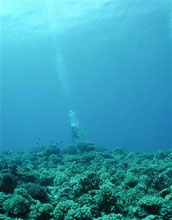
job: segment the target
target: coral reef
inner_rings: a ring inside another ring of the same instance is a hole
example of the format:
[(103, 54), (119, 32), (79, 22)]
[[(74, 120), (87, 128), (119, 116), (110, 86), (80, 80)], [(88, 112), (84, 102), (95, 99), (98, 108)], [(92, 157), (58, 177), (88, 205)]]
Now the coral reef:
[(156, 220), (161, 219), (168, 220), (172, 220), (172, 150), (164, 151), (160, 151), (153, 153), (136, 153), (128, 152), (119, 148), (108, 151), (97, 146), (91, 142), (82, 142), (60, 149), (56, 146), (39, 147), (27, 152), (0, 152), (0, 220), (100, 220), (128, 220), (133, 219)]

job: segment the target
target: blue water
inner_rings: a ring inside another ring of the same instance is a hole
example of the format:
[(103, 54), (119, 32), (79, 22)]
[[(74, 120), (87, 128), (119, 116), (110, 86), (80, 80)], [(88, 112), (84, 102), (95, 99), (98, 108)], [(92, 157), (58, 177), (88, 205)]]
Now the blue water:
[(81, 124), (86, 128), (86, 135), (84, 139), (95, 142), (99, 145), (110, 148), (115, 147), (120, 147), (136, 151), (152, 151), (160, 149), (169, 149), (172, 145), (172, 110), (171, 49), (171, 35), (172, 25), (170, 0), (127, 0), (123, 1), (117, 0), (48, 0), (1, 0), (0, 12), (1, 26), (0, 32), (1, 66), (1, 94), (1, 150), (11, 150), (28, 149), (41, 143), (46, 144), (53, 142), (64, 146), (72, 143), (69, 115), (70, 110), (75, 111)]

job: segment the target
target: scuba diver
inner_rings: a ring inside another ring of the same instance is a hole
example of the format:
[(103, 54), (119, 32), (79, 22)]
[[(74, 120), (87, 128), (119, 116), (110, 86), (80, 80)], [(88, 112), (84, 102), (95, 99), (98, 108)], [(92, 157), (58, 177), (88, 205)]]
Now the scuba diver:
[(69, 114), (70, 120), (71, 129), (72, 133), (72, 142), (75, 143), (81, 138), (79, 137), (85, 136), (85, 129), (80, 127), (78, 119), (75, 112), (71, 110), (70, 110)]

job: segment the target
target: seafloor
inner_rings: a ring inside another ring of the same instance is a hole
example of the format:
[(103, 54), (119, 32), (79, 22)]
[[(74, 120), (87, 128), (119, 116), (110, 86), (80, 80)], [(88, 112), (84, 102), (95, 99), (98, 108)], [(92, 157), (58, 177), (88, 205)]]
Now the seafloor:
[(118, 148), (111, 151), (104, 150), (89, 142), (82, 142), (68, 147), (61, 151), (57, 146), (40, 147), (36, 148), (29, 152), (0, 152), (0, 220), (24, 219), (29, 220), (110, 220), (133, 219), (156, 220), (160, 219), (165, 220), (172, 220), (172, 150), (164, 151), (160, 151), (153, 153), (131, 153)]

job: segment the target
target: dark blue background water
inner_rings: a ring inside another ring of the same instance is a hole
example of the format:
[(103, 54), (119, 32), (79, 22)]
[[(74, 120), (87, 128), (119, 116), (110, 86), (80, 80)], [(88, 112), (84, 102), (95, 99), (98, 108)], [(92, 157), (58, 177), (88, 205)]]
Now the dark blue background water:
[(85, 126), (87, 131), (86, 140), (94, 141), (99, 145), (109, 147), (123, 147), (130, 150), (147, 151), (171, 148), (171, 118), (172, 114), (171, 103), (172, 88), (171, 81), (171, 5), (170, 1), (140, 0), (113, 1), (109, 0), (93, 1), (87, 0), (73, 1), (65, 0), (53, 1), (27, 0), (23, 1), (17, 0), (2, 0), (1, 11), (1, 108), (1, 149), (26, 149), (36, 145), (39, 137), (44, 144), (50, 143), (52, 139), (55, 143), (61, 141), (66, 145), (71, 143), (71, 134), (69, 116), (70, 109), (74, 110), (77, 114), (81, 124)]

